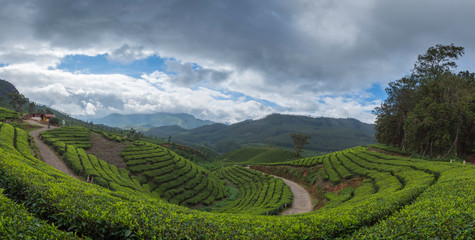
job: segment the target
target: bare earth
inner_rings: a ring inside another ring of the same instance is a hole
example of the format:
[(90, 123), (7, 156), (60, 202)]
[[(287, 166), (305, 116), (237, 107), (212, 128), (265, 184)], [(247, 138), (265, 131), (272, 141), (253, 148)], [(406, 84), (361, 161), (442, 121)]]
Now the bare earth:
[[(60, 160), (56, 154), (49, 146), (42, 142), (40, 138), (39, 139), (39, 134), (44, 131), (48, 130), (47, 126), (41, 124), (36, 121), (32, 120), (27, 120), (28, 124), (43, 126), (43, 128), (30, 132), (30, 134), (34, 139), (36, 144), (39, 149), (42, 160), (46, 163), (60, 171), (71, 176), (81, 180), (81, 178), (79, 177), (70, 170), (62, 160)], [(53, 126), (50, 128), (54, 128)]]

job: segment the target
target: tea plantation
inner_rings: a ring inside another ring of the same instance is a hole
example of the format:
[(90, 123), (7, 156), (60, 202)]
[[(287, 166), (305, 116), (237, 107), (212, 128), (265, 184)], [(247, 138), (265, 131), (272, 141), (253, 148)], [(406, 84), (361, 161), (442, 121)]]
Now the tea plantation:
[[(166, 161), (177, 166), (176, 170), (161, 171), (159, 176), (139, 170), (130, 172), (127, 180), (125, 173), (100, 165), (104, 173), (97, 173), (96, 177), (107, 176), (120, 187), (110, 187), (116, 191), (72, 178), (45, 164), (31, 155), (26, 133), (7, 124), (0, 124), (0, 186), (3, 190), (0, 194), (0, 238), (61, 239), (85, 238), (102, 239), (326, 239), (334, 238), (353, 239), (473, 239), (475, 235), (475, 167), (457, 163), (435, 162), (392, 156), (370, 151), (364, 147), (357, 147), (319, 157), (309, 158), (275, 164), (304, 167), (323, 164), (329, 180), (335, 182), (356, 175), (369, 179), (356, 189), (347, 189), (329, 197), (331, 201), (317, 211), (297, 215), (283, 216), (272, 216), (229, 213), (241, 207), (249, 205), (257, 211), (273, 204), (270, 195), (277, 196), (279, 183), (264, 175), (257, 175), (249, 169), (239, 167), (223, 168), (212, 175), (173, 154), (146, 143), (135, 143), (123, 153), (124, 157), (142, 155), (141, 159), (127, 159), (127, 165), (136, 166), (128, 162), (147, 158), (145, 165), (151, 165)], [(198, 181), (213, 185), (218, 197), (220, 193), (218, 185), (224, 181), (234, 182), (240, 188), (240, 192), (253, 197), (245, 197), (218, 213), (201, 212), (167, 202), (178, 197), (189, 181), (194, 181), (191, 172), (201, 172), (207, 180)], [(86, 174), (87, 158), (79, 148), (66, 144), (63, 154), (71, 153), (67, 159), (75, 159), (76, 153), (81, 164), (74, 164)], [(183, 184), (178, 187), (147, 188), (151, 181), (165, 184), (174, 172), (176, 179), (183, 179)], [(93, 167), (88, 166), (90, 175), (92, 169), (98, 172), (91, 160), (91, 156), (87, 156)], [(259, 184), (244, 179), (256, 179)], [(160, 199), (153, 196), (153, 192), (160, 195)], [(177, 193), (166, 193), (176, 188)], [(285, 187), (280, 197), (285, 195)]]

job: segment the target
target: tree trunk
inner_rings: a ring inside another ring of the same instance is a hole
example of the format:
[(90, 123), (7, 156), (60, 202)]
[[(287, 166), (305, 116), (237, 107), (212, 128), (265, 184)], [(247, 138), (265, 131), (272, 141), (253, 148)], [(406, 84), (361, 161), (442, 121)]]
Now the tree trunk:
[(433, 139), (430, 144), (430, 160), (432, 160), (433, 156), (433, 141), (434, 143)]
[[(459, 124), (457, 128), (456, 135), (454, 141), (452, 145), (447, 152), (443, 157), (444, 158), (446, 158), (457, 144), (458, 140), (458, 138), (460, 130), (460, 125), (462, 124)], [(456, 157), (457, 155), (457, 150), (456, 152)]]
[(405, 152), (406, 148), (405, 144), (406, 146), (406, 132), (403, 128), (403, 134), (402, 147), (402, 151)]

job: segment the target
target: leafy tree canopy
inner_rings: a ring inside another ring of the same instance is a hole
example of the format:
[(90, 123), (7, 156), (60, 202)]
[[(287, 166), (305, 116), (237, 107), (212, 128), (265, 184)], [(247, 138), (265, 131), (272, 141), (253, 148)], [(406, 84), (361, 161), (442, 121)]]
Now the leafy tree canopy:
[(296, 157), (300, 157), (300, 154), (306, 144), (308, 144), (308, 139), (312, 139), (310, 135), (305, 135), (301, 133), (293, 133), (290, 135), (296, 152)]
[(379, 142), (418, 152), (418, 154), (441, 157), (446, 157), (451, 154), (467, 155), (474, 148), (475, 122), (474, 110), (475, 102), (475, 74), (468, 71), (455, 72), (457, 64), (453, 61), (464, 55), (464, 48), (452, 45), (438, 45), (429, 48), (425, 54), (419, 56), (411, 75), (390, 83), (386, 91), (389, 97), (372, 112), (377, 115), (376, 122), (376, 138)]

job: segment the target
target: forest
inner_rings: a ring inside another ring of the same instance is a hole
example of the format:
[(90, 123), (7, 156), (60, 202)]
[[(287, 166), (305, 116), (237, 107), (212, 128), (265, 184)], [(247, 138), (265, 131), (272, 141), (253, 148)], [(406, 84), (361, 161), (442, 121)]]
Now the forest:
[(475, 73), (467, 71), (456, 72), (457, 65), (455, 61), (464, 55), (464, 47), (452, 45), (438, 45), (429, 48), (425, 54), (419, 55), (410, 75), (389, 83), (386, 91), (388, 98), (378, 107), (374, 111), (377, 117), (375, 124), (377, 141), (386, 144), (401, 148), (404, 151), (414, 152), (424, 157), (434, 158), (463, 157), (473, 153), (475, 146)]

